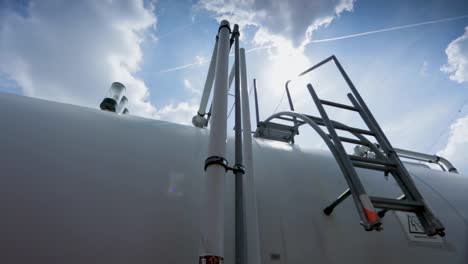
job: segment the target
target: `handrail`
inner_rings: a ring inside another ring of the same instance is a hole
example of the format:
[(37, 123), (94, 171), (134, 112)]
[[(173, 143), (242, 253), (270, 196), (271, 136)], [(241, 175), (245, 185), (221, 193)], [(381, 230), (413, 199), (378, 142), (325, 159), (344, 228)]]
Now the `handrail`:
[[(458, 173), (457, 169), (446, 159), (442, 157), (435, 155), (431, 155), (407, 150), (399, 149), (391, 147), (391, 146), (388, 140), (379, 126), (377, 126), (378, 131), (376, 131), (384, 137), (384, 146), (380, 146), (385, 149), (393, 148), (393, 152), (394, 151), (398, 156), (410, 159), (417, 160), (438, 164), (442, 169), (442, 170), (454, 173)], [(358, 103), (363, 108), (367, 109), (366, 105), (360, 96), (357, 92), (354, 86), (338, 60), (334, 54), (309, 68), (298, 75), (298, 77), (302, 76), (314, 70), (331, 61), (333, 61), (338, 69), (350, 88), (352, 92), (357, 98)], [(290, 81), (287, 81), (285, 85), (285, 89), (288, 96), (290, 107), (293, 111), (293, 108), (288, 87)], [(375, 144), (372, 144), (367, 147), (370, 147), (378, 156), (379, 151), (372, 147)], [(373, 116), (369, 116), (371, 122), (377, 124)]]
[[(417, 160), (438, 164), (445, 171), (459, 174), (457, 170), (447, 159), (436, 155), (431, 155), (402, 149), (394, 148), (394, 149), (398, 156), (410, 159)], [(285, 111), (274, 114), (267, 118), (264, 122), (268, 122), (276, 118), (280, 118), (283, 116), (289, 116), (293, 118), (297, 118), (310, 125), (321, 137), (327, 145), (330, 150), (336, 159), (337, 159), (335, 146), (326, 133), (322, 130), (318, 124), (309, 117), (305, 115), (290, 111)], [(384, 159), (385, 158), (382, 153), (378, 148), (378, 147), (365, 137), (358, 133), (354, 133), (350, 132), (360, 140), (375, 153), (377, 157)], [(335, 124), (338, 124), (347, 127), (347, 126), (341, 123), (336, 121), (331, 121)]]
[[(456, 168), (446, 159), (440, 156), (427, 154), (398, 148), (394, 148), (394, 150), (398, 156), (404, 158), (412, 160), (421, 161), (429, 163), (431, 163), (439, 165), (443, 171), (447, 171), (449, 172), (458, 174), (458, 172)], [(368, 149), (365, 151), (370, 151), (373, 153), (377, 153), (374, 149)], [(382, 150), (377, 146), (378, 153), (382, 152)]]
[[(294, 112), (288, 111), (276, 113), (267, 118), (264, 122), (268, 122), (275, 118), (279, 118), (282, 116), (289, 116), (295, 118), (302, 119), (302, 121), (306, 123), (312, 127), (319, 135), (324, 141), (334, 156), (337, 161), (339, 160), (337, 152), (335, 146), (331, 140), (326, 133), (322, 130), (318, 124), (309, 117), (305, 115)], [(369, 146), (372, 150), (377, 151), (376, 155), (381, 158), (384, 158), (383, 154), (378, 151), (377, 147), (373, 144), (365, 137), (357, 133), (351, 133)], [(333, 121), (334, 123), (346, 126), (336, 121)]]
[(458, 172), (456, 168), (446, 159), (442, 157), (435, 155), (431, 155), (423, 153), (416, 152), (402, 149), (394, 148), (394, 149), (398, 156), (410, 159), (428, 162), (429, 163), (434, 163), (439, 165), (445, 171), (446, 169), (446, 171), (458, 174)]
[(308, 117), (306, 115), (293, 112), (285, 111), (283, 112), (276, 113), (267, 118), (264, 122), (268, 122), (273, 119), (278, 117), (285, 116), (289, 116), (293, 118), (297, 118), (302, 119), (302, 121), (310, 125), (317, 133), (323, 140), (330, 150), (340, 166), (340, 169), (342, 166), (341, 161), (334, 145), (330, 138), (327, 135), (319, 126), (317, 123)]

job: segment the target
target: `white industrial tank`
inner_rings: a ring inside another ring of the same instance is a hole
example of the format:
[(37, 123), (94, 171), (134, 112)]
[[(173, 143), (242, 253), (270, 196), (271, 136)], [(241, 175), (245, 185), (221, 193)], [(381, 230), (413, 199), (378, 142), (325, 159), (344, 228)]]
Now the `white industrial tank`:
[[(204, 178), (204, 163), (207, 151), (208, 130), (92, 109), (5, 94), (0, 94), (0, 148), (1, 152), (0, 167), (0, 263), (193, 263), (197, 261), (200, 235), (200, 199)], [(468, 263), (468, 177), (458, 174), (442, 172), (411, 164), (406, 165), (427, 203), (446, 228), (446, 237), (428, 237), (422, 233), (417, 220), (409, 213), (390, 212), (382, 219), (384, 231), (365, 232), (359, 223), (359, 218), (351, 198), (338, 206), (331, 216), (325, 216), (321, 210), (348, 187), (333, 157), (327, 151), (302, 149), (298, 146), (258, 139), (253, 144), (261, 262), (274, 264), (285, 263)], [(229, 171), (226, 175), (225, 212), (225, 263), (234, 263), (234, 177)], [(394, 198), (400, 195), (396, 183), (382, 173), (358, 169), (359, 174), (369, 193)], [(227, 160), (233, 161), (233, 139), (228, 139)]]

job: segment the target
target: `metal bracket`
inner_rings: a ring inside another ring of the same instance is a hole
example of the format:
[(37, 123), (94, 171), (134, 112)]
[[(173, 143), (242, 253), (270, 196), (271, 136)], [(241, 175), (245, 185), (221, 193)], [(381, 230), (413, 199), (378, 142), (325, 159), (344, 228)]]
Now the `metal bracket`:
[(226, 159), (222, 157), (216, 156), (210, 156), (212, 157), (208, 157), (205, 161), (205, 165), (204, 168), (205, 172), (209, 165), (219, 165), (224, 167), (226, 171), (230, 170), (231, 169), (228, 165), (228, 163)]
[(233, 171), (234, 174), (237, 174), (237, 172), (242, 172), (240, 173), (245, 174), (245, 167), (241, 165), (239, 165), (237, 164), (230, 168), (229, 169)]

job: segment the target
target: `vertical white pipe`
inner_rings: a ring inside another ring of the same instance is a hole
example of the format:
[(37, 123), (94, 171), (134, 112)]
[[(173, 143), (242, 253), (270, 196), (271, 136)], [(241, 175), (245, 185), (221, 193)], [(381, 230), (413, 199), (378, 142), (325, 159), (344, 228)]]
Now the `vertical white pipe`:
[(254, 182), (254, 168), (253, 163), (252, 140), (251, 128), (250, 111), (248, 88), (248, 80), (246, 64), (245, 50), (241, 47), (240, 52), (241, 84), (241, 95), (243, 136), (243, 155), (246, 172), (244, 176), (244, 186), (246, 219), (247, 249), (247, 263), (252, 264), (261, 264), (260, 253), (258, 224), (257, 203)]
[[(222, 263), (224, 254), (224, 188), (226, 171), (224, 166), (218, 163), (214, 163), (206, 167), (205, 188), (202, 198), (201, 233), (199, 263)], [(217, 158), (224, 159), (226, 148), (227, 120), (227, 104), (228, 68), (230, 44), (229, 37), (230, 33), (229, 22), (224, 20), (220, 24), (218, 35), (218, 46), (215, 75), (212, 115), (208, 149), (208, 159)]]
[(205, 82), (200, 104), (197, 114), (192, 118), (192, 123), (194, 126), (202, 128), (207, 126), (208, 120), (204, 117), (206, 113), (206, 108), (213, 84), (215, 73), (215, 68), (217, 59), (218, 41), (218, 37), (217, 35), (213, 50), (207, 76)]
[(231, 69), (229, 76), (229, 80), (228, 91), (229, 91), (234, 79), (235, 75), (235, 65), (233, 65), (233, 67)]
[(215, 75), (215, 70), (217, 59), (218, 42), (219, 42), (218, 38), (217, 37), (215, 44), (211, 58), (211, 59), (208, 71), (207, 78), (206, 78), (203, 92), (198, 112), (199, 115), (204, 115), (206, 112), (206, 108), (213, 84), (214, 79)]

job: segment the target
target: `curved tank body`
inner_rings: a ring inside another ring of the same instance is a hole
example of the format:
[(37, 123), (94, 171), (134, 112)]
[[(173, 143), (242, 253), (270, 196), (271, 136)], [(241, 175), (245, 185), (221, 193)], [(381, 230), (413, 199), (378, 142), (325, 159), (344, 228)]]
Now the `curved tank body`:
[[(207, 150), (208, 130), (197, 128), (23, 97), (0, 94), (1, 127), (0, 148), (2, 152), (0, 162), (0, 263), (193, 263), (197, 261), (199, 244), (200, 200), (204, 178), (203, 166)], [(409, 214), (388, 213), (383, 219), (384, 230), (380, 232), (365, 232), (361, 226), (353, 202), (349, 199), (339, 206), (331, 216), (324, 215), (321, 209), (346, 189), (345, 180), (332, 156), (326, 151), (304, 150), (297, 146), (256, 139), (253, 143), (261, 257), (263, 263), (468, 263), (468, 177), (408, 164), (408, 169), (427, 202), (446, 227), (446, 236), (442, 238), (426, 238)], [(234, 176), (230, 172), (226, 175), (225, 210), (225, 263), (234, 263)], [(373, 171), (357, 170), (370, 194), (392, 197), (400, 195), (393, 180)], [(233, 140), (229, 138), (227, 159), (233, 162)]]

